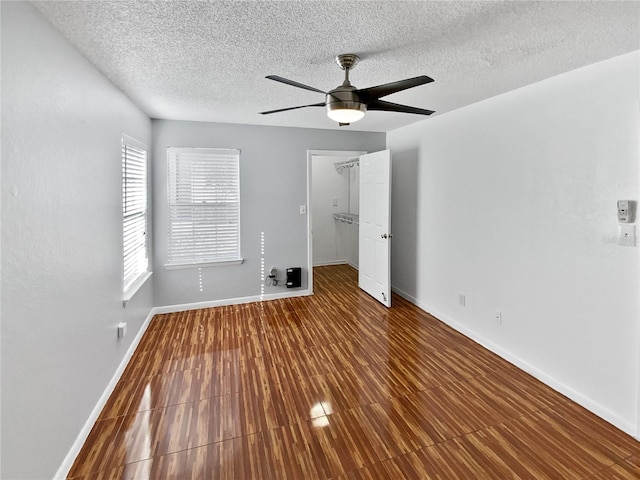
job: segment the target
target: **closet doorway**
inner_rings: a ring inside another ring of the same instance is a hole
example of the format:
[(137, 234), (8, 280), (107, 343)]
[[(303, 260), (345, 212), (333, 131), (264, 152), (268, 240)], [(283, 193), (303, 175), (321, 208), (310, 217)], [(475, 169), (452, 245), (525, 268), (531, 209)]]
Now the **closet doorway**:
[(308, 212), (309, 292), (313, 294), (313, 266), (347, 264), (357, 269), (359, 253), (359, 224), (358, 220), (360, 179), (359, 172), (359, 157), (366, 151), (327, 151), (316, 150), (308, 152)]

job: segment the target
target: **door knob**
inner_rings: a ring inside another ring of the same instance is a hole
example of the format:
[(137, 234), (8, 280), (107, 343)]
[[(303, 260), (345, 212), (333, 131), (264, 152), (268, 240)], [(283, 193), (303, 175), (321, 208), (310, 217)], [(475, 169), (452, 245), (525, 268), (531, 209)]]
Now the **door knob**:
[(382, 240), (383, 239), (392, 238), (393, 235), (391, 234), (385, 234), (387, 233), (381, 235)]

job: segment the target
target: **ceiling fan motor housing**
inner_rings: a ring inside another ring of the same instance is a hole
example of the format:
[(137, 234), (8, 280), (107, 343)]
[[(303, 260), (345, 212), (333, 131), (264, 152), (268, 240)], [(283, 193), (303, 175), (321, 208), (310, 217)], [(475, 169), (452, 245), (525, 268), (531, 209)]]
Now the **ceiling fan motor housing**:
[(343, 85), (329, 92), (326, 96), (327, 111), (330, 112), (334, 110), (358, 110), (364, 113), (367, 109), (366, 106), (355, 92), (356, 88), (352, 86), (345, 86)]

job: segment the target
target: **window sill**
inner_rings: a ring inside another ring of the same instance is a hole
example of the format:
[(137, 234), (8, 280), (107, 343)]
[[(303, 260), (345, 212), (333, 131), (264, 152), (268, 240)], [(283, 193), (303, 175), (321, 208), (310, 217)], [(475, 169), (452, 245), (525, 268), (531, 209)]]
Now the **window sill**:
[(165, 264), (164, 267), (166, 270), (187, 269), (191, 268), (212, 267), (235, 265), (243, 264), (244, 260), (242, 257), (237, 259), (231, 259), (222, 261), (212, 262), (193, 263), (175, 264)]
[(126, 307), (127, 304), (131, 299), (144, 284), (152, 275), (152, 271), (148, 271), (140, 277), (122, 296), (123, 307)]

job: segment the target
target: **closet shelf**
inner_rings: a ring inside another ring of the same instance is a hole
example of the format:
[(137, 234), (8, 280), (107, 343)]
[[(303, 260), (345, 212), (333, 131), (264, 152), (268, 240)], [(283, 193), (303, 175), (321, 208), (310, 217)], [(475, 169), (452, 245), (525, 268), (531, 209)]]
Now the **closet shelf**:
[(344, 222), (350, 224), (354, 224), (359, 225), (359, 216), (358, 214), (346, 213), (335, 213), (333, 214), (334, 220)]

